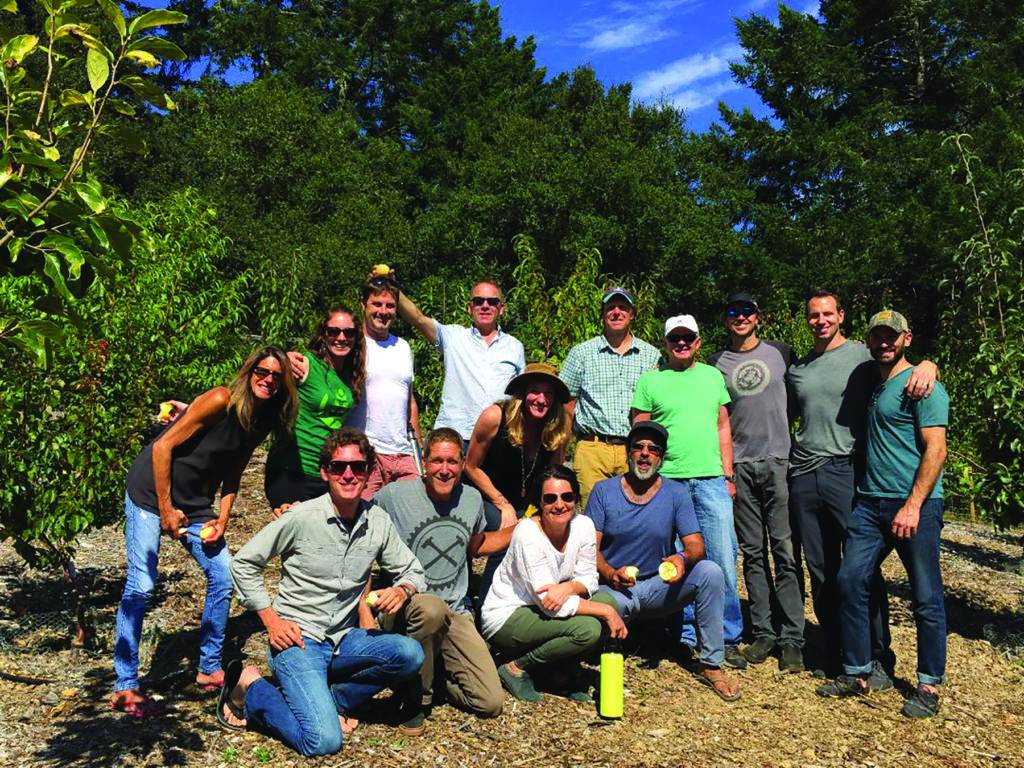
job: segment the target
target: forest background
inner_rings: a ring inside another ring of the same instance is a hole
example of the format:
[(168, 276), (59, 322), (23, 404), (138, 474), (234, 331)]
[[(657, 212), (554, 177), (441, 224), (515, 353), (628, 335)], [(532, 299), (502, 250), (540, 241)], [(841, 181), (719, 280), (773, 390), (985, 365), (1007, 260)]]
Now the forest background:
[[(937, 360), (953, 401), (946, 486), (949, 509), (1004, 526), (1020, 523), (1024, 504), (1024, 176), (1024, 3), (1011, 0), (823, 0), (818, 18), (779, 6), (777, 22), (754, 14), (735, 23), (743, 55), (731, 71), (764, 100), (767, 118), (720, 107), (720, 119), (702, 133), (688, 131), (685, 114), (669, 105), (636, 103), (628, 85), (607, 88), (588, 66), (550, 76), (534, 60), (534, 41), (503, 36), (496, 8), (464, 0), (217, 0), (176, 0), (164, 11), (108, 0), (0, 0), (0, 78), (4, 132), (0, 179), (0, 530), (32, 564), (68, 562), (81, 531), (120, 517), (127, 466), (142, 445), (158, 401), (191, 396), (228, 378), (258, 340), (302, 347), (319, 313), (341, 301), (353, 306), (371, 263), (390, 263), (421, 308), (445, 322), (465, 322), (467, 292), (475, 278), (497, 279), (509, 298), (504, 327), (525, 342), (528, 358), (559, 362), (571, 345), (599, 332), (599, 297), (608, 283), (630, 284), (640, 295), (639, 335), (658, 344), (660, 319), (683, 310), (701, 320), (707, 353), (723, 341), (718, 319), (725, 292), (750, 289), (763, 306), (763, 335), (808, 351), (802, 299), (813, 287), (828, 286), (844, 296), (848, 334), (862, 338), (869, 314), (888, 305), (906, 313), (914, 329), (913, 354)], [(414, 346), (424, 423), (432, 423), (441, 383), (441, 361), (410, 328), (397, 328)], [(226, 75), (241, 70), (252, 80), (231, 85)]]

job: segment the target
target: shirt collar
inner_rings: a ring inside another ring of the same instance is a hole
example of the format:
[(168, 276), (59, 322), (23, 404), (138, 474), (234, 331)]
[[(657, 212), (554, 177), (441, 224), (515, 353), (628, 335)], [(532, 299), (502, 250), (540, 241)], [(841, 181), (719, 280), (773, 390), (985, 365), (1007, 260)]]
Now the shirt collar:
[[(483, 336), (477, 328), (476, 326), (471, 325), (470, 328), (471, 335), (475, 338), (479, 339), (483, 342)], [(499, 323), (497, 330), (493, 343), (497, 342), (504, 334)]]
[[(613, 352), (615, 351), (611, 346), (604, 334), (602, 334), (598, 337), (600, 340), (599, 351), (603, 351), (608, 350)], [(630, 345), (623, 354), (627, 354), (631, 351), (639, 348), (635, 334), (631, 334), (631, 340)]]

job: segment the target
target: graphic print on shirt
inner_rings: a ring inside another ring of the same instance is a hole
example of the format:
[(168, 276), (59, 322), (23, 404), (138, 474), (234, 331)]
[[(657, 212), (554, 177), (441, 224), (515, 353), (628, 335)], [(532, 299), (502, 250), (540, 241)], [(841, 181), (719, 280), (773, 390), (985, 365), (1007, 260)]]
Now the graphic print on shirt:
[[(321, 415), (316, 416), (329, 430), (337, 430), (343, 426), (343, 420), (348, 411), (348, 404), (347, 394), (343, 388), (338, 388), (332, 392), (326, 391), (321, 400), (318, 411)], [(331, 413), (338, 415), (329, 415)]]
[(751, 396), (763, 392), (771, 382), (770, 368), (763, 360), (751, 359), (738, 364), (733, 371), (731, 379), (732, 388), (739, 397)]
[(454, 586), (466, 567), (466, 550), (471, 533), (469, 529), (463, 521), (449, 517), (437, 517), (425, 522), (414, 530), (410, 542), (410, 548), (422, 564), (429, 591), (441, 591)]

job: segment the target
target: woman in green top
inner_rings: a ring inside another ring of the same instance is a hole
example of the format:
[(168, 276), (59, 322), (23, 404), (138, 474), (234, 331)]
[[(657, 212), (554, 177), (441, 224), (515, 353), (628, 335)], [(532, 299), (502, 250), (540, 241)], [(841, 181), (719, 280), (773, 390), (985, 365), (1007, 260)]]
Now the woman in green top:
[(328, 311), (319, 322), (308, 345), (309, 354), (288, 353), (298, 385), (299, 409), (295, 424), (293, 440), (275, 445), (267, 459), (265, 478), (265, 492), (276, 518), (286, 508), (295, 503), (319, 496), (327, 491), (326, 483), (321, 479), (319, 469), (319, 451), (329, 434), (342, 426), (348, 413), (362, 394), (365, 377), (365, 344), (361, 329), (352, 310), (342, 305)]

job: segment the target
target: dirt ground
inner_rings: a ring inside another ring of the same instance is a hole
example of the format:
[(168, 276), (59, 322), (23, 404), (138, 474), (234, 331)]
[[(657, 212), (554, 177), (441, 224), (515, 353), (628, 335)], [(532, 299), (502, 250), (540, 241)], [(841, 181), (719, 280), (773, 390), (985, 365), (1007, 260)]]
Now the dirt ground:
[[(898, 655), (898, 689), (857, 700), (827, 701), (816, 698), (810, 674), (778, 677), (773, 661), (739, 672), (744, 698), (732, 705), (719, 701), (649, 637), (627, 661), (625, 716), (611, 723), (598, 720), (594, 708), (549, 695), (536, 705), (506, 700), (505, 712), (495, 720), (481, 721), (445, 705), (435, 709), (424, 738), (406, 739), (388, 722), (386, 702), (372, 710), (338, 755), (309, 761), (263, 735), (221, 732), (212, 714), (214, 702), (191, 691), (204, 578), (181, 547), (165, 542), (160, 564), (161, 582), (145, 624), (141, 660), (145, 686), (163, 697), (164, 714), (140, 723), (107, 709), (112, 684), (111, 635), (124, 572), (123, 533), (116, 527), (94, 531), (83, 540), (77, 562), (82, 578), (92, 585), (91, 604), (97, 632), (93, 649), (69, 649), (66, 587), (54, 574), (26, 571), (9, 546), (0, 546), (0, 730), (0, 766), (172, 765), (195, 766), (526, 766), (828, 766), (1024, 766), (1024, 577), (1012, 568), (1020, 554), (1019, 534), (997, 533), (983, 526), (949, 523), (944, 532), (942, 554), (949, 623), (949, 677), (938, 716), (926, 722), (907, 722), (898, 712), (914, 678), (914, 634), (906, 578), (895, 555), (887, 561), (894, 647)], [(234, 549), (269, 520), (261, 491), (262, 467), (257, 459), (249, 468), (228, 538)], [(233, 608), (225, 657), (244, 653), (265, 667), (265, 639), (258, 621)], [(808, 608), (808, 640), (812, 646), (817, 633)]]

